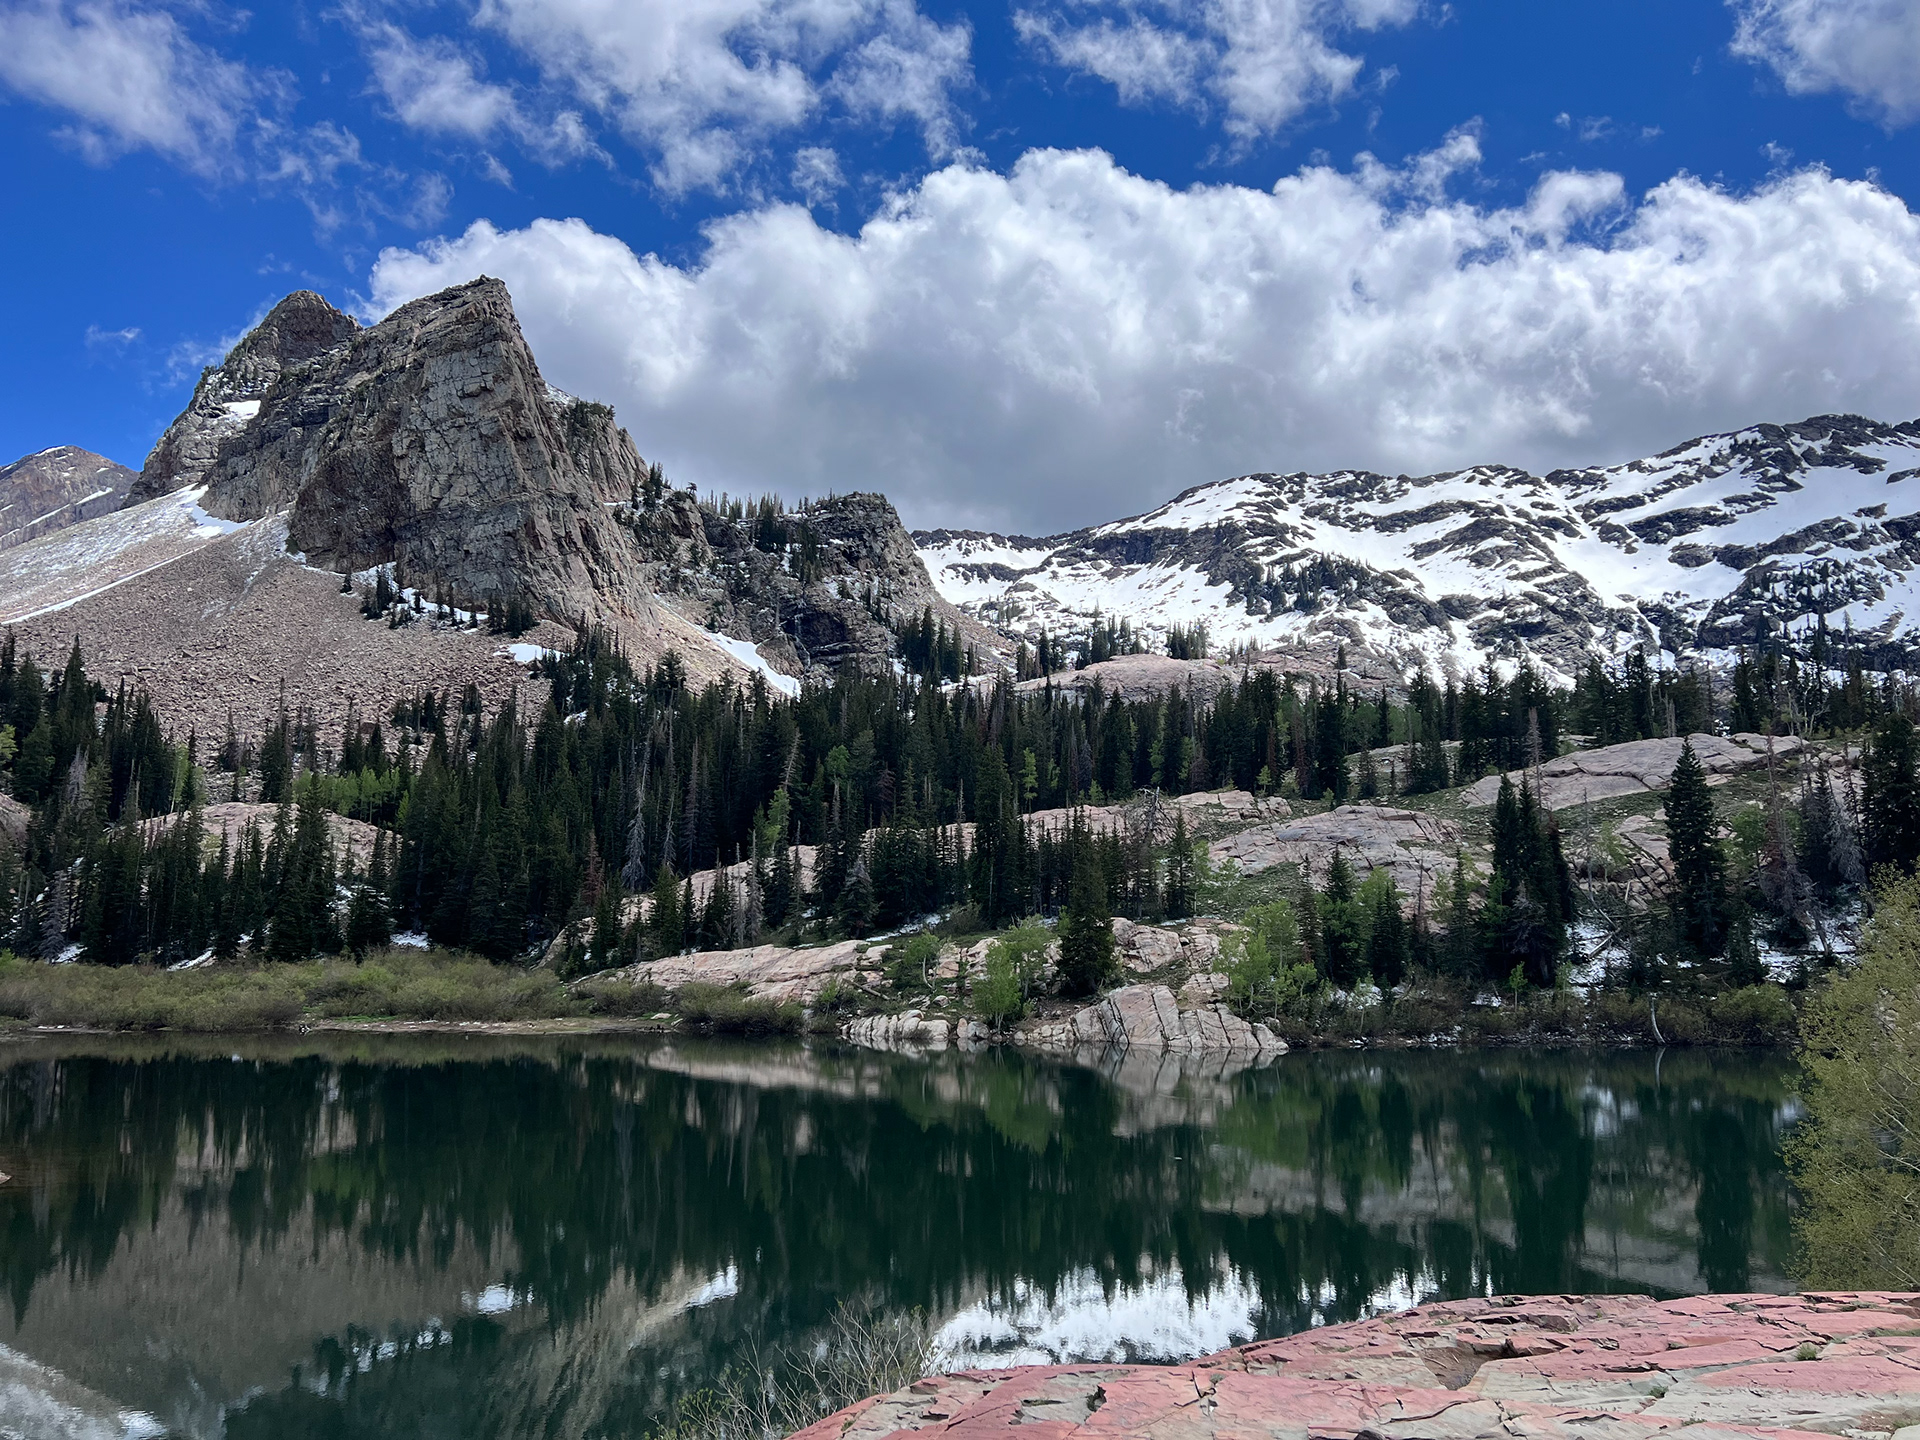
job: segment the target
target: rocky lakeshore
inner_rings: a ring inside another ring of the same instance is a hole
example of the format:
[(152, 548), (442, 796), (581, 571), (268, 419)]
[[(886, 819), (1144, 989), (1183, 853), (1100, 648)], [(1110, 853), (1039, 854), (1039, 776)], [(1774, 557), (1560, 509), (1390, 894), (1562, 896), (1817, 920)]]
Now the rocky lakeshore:
[(1843, 1435), (1862, 1440), (1920, 1440), (1920, 1293), (1812, 1293), (1801, 1295), (1710, 1295), (1660, 1303), (1643, 1296), (1511, 1296), (1440, 1303), (1232, 1349), (1180, 1366), (1112, 1365), (1025, 1367), (927, 1377), (894, 1394), (871, 1397), (802, 1431), (796, 1440), (874, 1440), (932, 1431), (966, 1440), (1016, 1433), (1024, 1440), (1204, 1440), (1514, 1440), (1633, 1440), (1674, 1432), (1693, 1440), (1776, 1439)]

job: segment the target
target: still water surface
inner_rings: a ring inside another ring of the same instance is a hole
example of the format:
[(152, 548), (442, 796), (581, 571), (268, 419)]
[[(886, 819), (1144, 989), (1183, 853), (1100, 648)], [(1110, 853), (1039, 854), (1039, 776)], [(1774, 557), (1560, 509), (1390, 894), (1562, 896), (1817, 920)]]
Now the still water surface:
[(1299, 1054), (1255, 1072), (1138, 1061), (1097, 1070), (1004, 1054), (910, 1058), (844, 1050), (597, 1039), (356, 1038), (336, 1041), (11, 1043), (0, 1048), (0, 1380), (0, 1427), (50, 1435), (163, 1434), (196, 1437), (639, 1437), (748, 1349), (808, 1344), (842, 1301), (932, 1314), (948, 1364), (1180, 1358), (1422, 1299), (1494, 1292), (1787, 1289), (1788, 1199), (1778, 1141), (1796, 1114), (1791, 1066), (1783, 1057), (1676, 1053)]

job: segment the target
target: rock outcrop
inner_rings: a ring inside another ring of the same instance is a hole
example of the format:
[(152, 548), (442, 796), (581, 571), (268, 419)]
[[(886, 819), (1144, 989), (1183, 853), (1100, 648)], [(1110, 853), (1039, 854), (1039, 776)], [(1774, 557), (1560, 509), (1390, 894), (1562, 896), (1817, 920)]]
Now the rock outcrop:
[(1164, 985), (1123, 986), (1061, 1020), (1031, 1022), (1015, 1032), (1019, 1043), (1033, 1048), (1070, 1054), (1107, 1048), (1190, 1055), (1279, 1056), (1289, 1047), (1264, 1024), (1249, 1024), (1218, 1003), (1203, 1003), (1183, 1008), (1180, 997)]
[[(1577, 752), (1542, 763), (1538, 771), (1540, 797), (1548, 808), (1556, 810), (1623, 795), (1641, 794), (1668, 789), (1684, 743), (1690, 743), (1709, 779), (1764, 768), (1770, 761), (1783, 762), (1804, 748), (1804, 741), (1794, 736), (1770, 737), (1747, 733), (1723, 737), (1698, 732), (1685, 739), (1648, 739)], [(1486, 776), (1464, 790), (1462, 797), (1469, 804), (1490, 805), (1496, 800), (1503, 776)], [(1513, 771), (1504, 777), (1517, 786), (1526, 778), (1526, 771)]]
[(77, 446), (58, 446), (35, 453), (0, 469), (0, 550), (18, 546), (120, 508), (137, 476), (135, 471)]
[(1248, 1440), (1648, 1440), (1668, 1434), (1693, 1440), (1805, 1440), (1838, 1435), (1916, 1440), (1920, 1431), (1920, 1294), (1818, 1293), (1804, 1296), (1703, 1296), (1657, 1304), (1647, 1297), (1503, 1297), (1439, 1303), (1232, 1349), (1186, 1365), (1026, 1367), (929, 1377), (890, 1395), (871, 1397), (798, 1433), (794, 1440), (876, 1440), (933, 1430), (974, 1440)]
[(830, 984), (872, 989), (884, 983), (881, 968), (888, 946), (860, 941), (845, 941), (836, 944), (806, 948), (764, 945), (729, 951), (699, 952), (637, 963), (593, 977), (597, 984), (620, 980), (676, 991), (690, 985), (743, 986), (750, 997), (782, 1003), (810, 1004), (817, 1001)]
[(964, 1018), (955, 1020), (939, 1017), (926, 1017), (918, 1009), (896, 1014), (859, 1017), (842, 1027), (842, 1038), (867, 1049), (909, 1053), (946, 1051), (949, 1047), (970, 1051), (983, 1048), (990, 1038), (987, 1028), (980, 1021)]
[(186, 410), (173, 421), (149, 455), (127, 503), (136, 504), (182, 488), (203, 485), (225, 442), (244, 432), (258, 416), (264, 402), (284, 371), (295, 370), (342, 347), (360, 329), (354, 320), (311, 291), (299, 291), (284, 298), (231, 350), (221, 364), (204, 369)]
[(1431, 894), (1436, 876), (1451, 866), (1453, 851), (1461, 839), (1457, 826), (1428, 814), (1381, 805), (1346, 805), (1327, 812), (1252, 827), (1210, 844), (1210, 858), (1216, 863), (1232, 862), (1245, 874), (1258, 874), (1282, 864), (1298, 865), (1322, 885), (1334, 854), (1344, 852), (1360, 878), (1373, 869), (1387, 868), (1401, 894), (1411, 900), (1424, 890)]
[(569, 397), (547, 386), (520, 331), (504, 284), (484, 278), (404, 306), (366, 329), (309, 292), (288, 297), (215, 368), (204, 374), (191, 404), (155, 446), (133, 495), (136, 501), (186, 486), (204, 487), (204, 510), (228, 521), (251, 521), (287, 507), (289, 548), (328, 570), (354, 570), (390, 563), (420, 588), (481, 601), (523, 594), (545, 613), (564, 620), (633, 601), (638, 558), (605, 506), (635, 495), (644, 468), (609, 408)]

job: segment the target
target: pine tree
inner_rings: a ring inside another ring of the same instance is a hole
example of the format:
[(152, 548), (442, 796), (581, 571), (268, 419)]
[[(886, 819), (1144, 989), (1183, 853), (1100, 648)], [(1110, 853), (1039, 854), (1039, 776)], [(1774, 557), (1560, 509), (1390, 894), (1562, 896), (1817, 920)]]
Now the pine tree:
[(1074, 855), (1069, 901), (1060, 922), (1058, 970), (1067, 994), (1081, 996), (1095, 994), (1115, 973), (1114, 941), (1105, 877), (1090, 836), (1083, 834), (1070, 842)]
[(622, 899), (619, 884), (611, 881), (603, 885), (594, 908), (586, 969), (595, 972), (612, 968), (619, 963), (624, 935), (621, 915)]
[(1672, 876), (1668, 899), (1669, 911), (1677, 937), (1691, 952), (1700, 957), (1718, 956), (1724, 947), (1727, 904), (1724, 855), (1716, 837), (1717, 821), (1706, 775), (1688, 740), (1684, 742), (1672, 776), (1665, 805)]
[(1381, 868), (1373, 872), (1361, 888), (1361, 896), (1367, 903), (1369, 920), (1366, 947), (1367, 969), (1381, 990), (1390, 990), (1404, 980), (1410, 959), (1411, 937), (1400, 907), (1400, 897), (1388, 870)]
[(679, 885), (670, 863), (663, 863), (656, 874), (649, 919), (653, 954), (664, 956), (679, 954), (685, 947), (685, 925)]
[(1329, 983), (1340, 990), (1350, 990), (1360, 978), (1365, 957), (1365, 916), (1362, 907), (1357, 904), (1352, 868), (1343, 851), (1337, 849), (1330, 863), (1323, 899), (1321, 926), (1323, 953), (1322, 973)]
[(1916, 737), (1914, 725), (1900, 709), (1892, 709), (1879, 721), (1862, 762), (1862, 801), (1865, 861), (1870, 870), (1889, 865), (1904, 873), (1912, 873), (1920, 853), (1920, 775), (1916, 775)]
[(347, 947), (357, 959), (370, 950), (391, 943), (392, 928), (387, 899), (388, 877), (385, 850), (385, 831), (377, 833), (367, 875), (354, 887), (350, 904), (346, 940)]
[(1196, 890), (1194, 846), (1187, 829), (1184, 808), (1177, 810), (1173, 835), (1169, 847), (1165, 887), (1164, 912), (1169, 919), (1186, 919), (1193, 915), (1196, 902)]

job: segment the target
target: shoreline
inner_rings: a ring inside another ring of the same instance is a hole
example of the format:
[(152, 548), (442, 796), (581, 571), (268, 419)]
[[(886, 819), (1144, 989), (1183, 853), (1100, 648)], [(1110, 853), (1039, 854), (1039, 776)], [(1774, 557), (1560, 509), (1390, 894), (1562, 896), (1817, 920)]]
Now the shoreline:
[(877, 1054), (976, 1054), (1005, 1049), (1038, 1058), (1073, 1060), (1078, 1053), (1136, 1054), (1202, 1061), (1240, 1060), (1251, 1068), (1294, 1054), (1363, 1051), (1455, 1051), (1578, 1050), (1625, 1054), (1671, 1050), (1724, 1051), (1784, 1051), (1792, 1048), (1789, 1039), (1770, 1043), (1676, 1041), (1658, 1042), (1635, 1036), (1599, 1038), (1555, 1031), (1507, 1038), (1414, 1038), (1391, 1036), (1291, 1045), (1285, 1050), (1261, 1054), (1225, 1049), (1187, 1051), (1116, 1043), (1063, 1047), (1025, 1043), (1014, 1035), (966, 1045), (872, 1044), (852, 1038), (841, 1029), (800, 1033), (744, 1034), (718, 1027), (592, 1016), (488, 1020), (429, 1020), (404, 1018), (324, 1019), (284, 1026), (236, 1026), (213, 1029), (158, 1026), (36, 1025), (0, 1023), (0, 1045), (64, 1038), (244, 1038), (283, 1039), (314, 1035), (470, 1035), (480, 1037), (598, 1037), (627, 1035), (726, 1041), (757, 1046), (824, 1042)]

